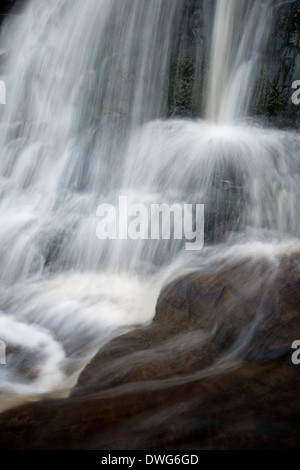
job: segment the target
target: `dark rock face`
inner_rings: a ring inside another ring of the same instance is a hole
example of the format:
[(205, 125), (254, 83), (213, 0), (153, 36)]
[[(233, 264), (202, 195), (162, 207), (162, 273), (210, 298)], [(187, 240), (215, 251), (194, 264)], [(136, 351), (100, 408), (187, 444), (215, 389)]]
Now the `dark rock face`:
[(16, 449), (224, 449), (291, 449), (299, 447), (300, 431), (299, 421), (300, 411), (298, 396), (300, 366), (293, 365), (291, 345), (300, 335), (300, 257), (286, 257), (276, 262), (265, 259), (254, 260), (249, 258), (243, 262), (215, 262), (209, 271), (195, 273), (174, 282), (163, 291), (158, 301), (156, 317), (150, 326), (136, 330), (113, 340), (100, 351), (82, 373), (75, 389), (69, 399), (50, 399), (26, 405), (1, 415), (0, 449)]
[(291, 99), (293, 91), (291, 88), (293, 82), (300, 79), (300, 62), (299, 58), (300, 44), (300, 0), (295, 0), (288, 2), (282, 2), (274, 10), (274, 21), (269, 42), (266, 46), (260, 66), (259, 73), (259, 80), (254, 94), (253, 111), (257, 115), (264, 116), (271, 121), (273, 125), (282, 126), (299, 126), (300, 111), (300, 107), (293, 104)]
[(215, 0), (183, 0), (184, 6), (180, 23), (177, 28), (177, 33), (174, 39), (173, 44), (172, 60), (170, 66), (170, 73), (168, 101), (169, 114), (173, 116), (188, 117), (196, 117), (203, 116), (206, 104), (203, 92), (206, 88), (207, 82), (207, 74), (210, 57), (210, 41), (212, 30), (215, 4)]
[(16, 0), (2, 0), (0, 7), (0, 22), (2, 18), (2, 17), (7, 15), (13, 6), (18, 2), (20, 4), (20, 1)]

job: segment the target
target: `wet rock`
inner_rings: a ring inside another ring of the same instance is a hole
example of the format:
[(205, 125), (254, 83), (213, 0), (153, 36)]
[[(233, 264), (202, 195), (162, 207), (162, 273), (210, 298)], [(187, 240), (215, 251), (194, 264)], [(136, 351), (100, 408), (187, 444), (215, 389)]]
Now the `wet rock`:
[(291, 362), (291, 344), (300, 334), (300, 257), (286, 257), (277, 260), (263, 259), (255, 260), (250, 258), (240, 262), (217, 262), (207, 272), (197, 272), (174, 282), (165, 288), (158, 301), (156, 317), (151, 325), (116, 338), (103, 347), (81, 374), (76, 388), (68, 399), (47, 399), (6, 412), (1, 417), (0, 448), (17, 449), (203, 449), (293, 449), (298, 447), (300, 438), (298, 389), (300, 368)]
[(189, 117), (198, 117), (204, 115), (206, 103), (206, 98), (203, 93), (206, 86), (207, 78), (206, 73), (202, 72), (208, 69), (210, 50), (210, 41), (214, 10), (214, 3), (208, 0), (184, 0), (184, 6), (180, 22), (177, 28), (178, 33), (173, 41), (173, 47), (170, 66), (168, 98), (168, 114), (172, 116)]
[(299, 80), (300, 68), (299, 56), (300, 40), (300, 4), (299, 0), (294, 0), (287, 2), (280, 2), (273, 8), (273, 24), (269, 40), (267, 42), (257, 71), (259, 79), (257, 81), (256, 88), (253, 95), (253, 105), (252, 109), (253, 113), (267, 119), (273, 125), (285, 127), (299, 127), (300, 107), (293, 104), (291, 99), (293, 91), (291, 87), (294, 80)]
[(0, 17), (5, 16), (8, 14), (11, 9), (16, 3), (21, 3), (17, 1), (19, 0), (5, 0), (1, 2), (0, 11)]

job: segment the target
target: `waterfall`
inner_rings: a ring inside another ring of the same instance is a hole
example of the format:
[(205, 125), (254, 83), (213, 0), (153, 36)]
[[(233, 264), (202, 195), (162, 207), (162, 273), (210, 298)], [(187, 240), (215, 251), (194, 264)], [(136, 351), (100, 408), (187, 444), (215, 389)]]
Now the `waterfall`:
[(251, 2), (244, 0), (218, 0), (215, 14), (211, 58), (211, 66), (209, 78), (207, 106), (206, 113), (208, 119), (214, 122), (230, 122), (242, 117), (247, 116), (251, 102), (253, 87), (255, 80), (255, 70), (263, 42), (266, 40), (272, 20), (272, 9), (269, 2), (262, 2), (258, 0)]
[(164, 114), (167, 102), (166, 91), (173, 37), (182, 7), (182, 0), (86, 0), (51, 0), (43, 5), (37, 0), (31, 0), (7, 20), (2, 31), (1, 44), (5, 57), (3, 80), (7, 83), (8, 95), (7, 104), (2, 108), (0, 135), (1, 154), (0, 247), (1, 270), (0, 323), (1, 339), (9, 344), (11, 352), (7, 359), (7, 366), (0, 369), (1, 388), (3, 392), (27, 395), (68, 388), (88, 360), (104, 342), (118, 331), (152, 320), (160, 285), (145, 273), (139, 276), (136, 270), (125, 269), (127, 260), (134, 256), (135, 246), (101, 243), (96, 236), (96, 210), (98, 205), (112, 199), (121, 189), (130, 160), (129, 141), (140, 126)]
[[(96, 235), (98, 204), (116, 204), (120, 195), (135, 203), (204, 204), (208, 231), (206, 241), (224, 243), (224, 252), (235, 243), (255, 244), (262, 253), (269, 243), (294, 245), (294, 239), (299, 233), (299, 135), (247, 124), (241, 120), (248, 116), (256, 77), (255, 65), (262, 44), (268, 34), (271, 14), (265, 2), (241, 0), (218, 0), (216, 7), (208, 88), (203, 91), (207, 104), (205, 120), (167, 119), (168, 85), (172, 51), (184, 6), (184, 0), (47, 0), (31, 0), (6, 22), (1, 35), (1, 47), (5, 54), (3, 78), (7, 84), (7, 103), (1, 110), (0, 139), (1, 152), (0, 169), (0, 270), (0, 339), (10, 345), (9, 367), (0, 367), (0, 388), (4, 394), (30, 396), (56, 391), (65, 394), (73, 386), (82, 368), (108, 339), (129, 329), (152, 321), (159, 292), (166, 281), (189, 270), (195, 258), (184, 252), (183, 240), (99, 240)], [(3, 407), (11, 405), (8, 397)]]

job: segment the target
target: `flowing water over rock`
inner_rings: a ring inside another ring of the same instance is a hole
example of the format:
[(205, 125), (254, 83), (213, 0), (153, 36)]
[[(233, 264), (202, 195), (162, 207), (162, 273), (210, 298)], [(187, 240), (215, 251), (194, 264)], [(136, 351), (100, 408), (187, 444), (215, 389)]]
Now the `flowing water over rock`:
[[(112, 432), (103, 425), (102, 441), (92, 418), (92, 409), (103, 423), (110, 419), (105, 402), (118, 422), (116, 446), (132, 446), (123, 436), (126, 419), (137, 419), (128, 434), (137, 446), (157, 446), (158, 428), (165, 422), (165, 435), (170, 432), (171, 418), (179, 413), (181, 426), (187, 426), (186, 437), (174, 428), (169, 446), (181, 443), (182, 448), (194, 439), (193, 432), (209, 447), (218, 446), (220, 430), (212, 425), (213, 415), (221, 409), (208, 399), (212, 376), (228, 396), (230, 382), (246, 376), (245, 394), (252, 377), (280, 364), (280, 369), (294, 387), (296, 371), (290, 371), (287, 357), (296, 332), (298, 298), (290, 305), (283, 285), (286, 277), (293, 293), (298, 286), (299, 256), (300, 137), (297, 132), (271, 129), (248, 119), (255, 87), (261, 79), (256, 72), (263, 44), (268, 40), (276, 1), (217, 0), (214, 23), (211, 27), (211, 52), (198, 50), (198, 73), (207, 76), (207, 86), (202, 92), (207, 114), (194, 120), (167, 118), (169, 75), (178, 34), (184, 35), (182, 21), (187, 3), (182, 0), (50, 0), (43, 5), (37, 0), (30, 1), (7, 20), (2, 31), (1, 46), (5, 53), (3, 77), (7, 83), (8, 103), (1, 109), (0, 212), (0, 339), (7, 343), (7, 365), (0, 367), (1, 410), (28, 400), (34, 401), (51, 396), (50, 405), (34, 404), (21, 415), (31, 430), (41, 424), (66, 401), (81, 427), (83, 403), (90, 402), (88, 413), (91, 423), (82, 434), (77, 428), (58, 445), (59, 437), (54, 445), (104, 448), (113, 444)], [(193, 254), (184, 251), (185, 240), (99, 240), (96, 235), (98, 204), (116, 204), (120, 195), (137, 204), (205, 204), (205, 249)], [(196, 402), (202, 379), (205, 393), (201, 400), (212, 408), (206, 425), (217, 434), (213, 444), (192, 418), (193, 405), (201, 417), (203, 406)], [(30, 441), (30, 447), (51, 445), (48, 434), (41, 436), (38, 446), (35, 431)], [(7, 446), (17, 424), (10, 424), (13, 414), (6, 415)], [(275, 423), (274, 439), (290, 421), (286, 412), (282, 424)], [(265, 426), (271, 426), (263, 403), (264, 424), (252, 441), (260, 438)], [(117, 404), (120, 396), (131, 411), (124, 417)], [(209, 70), (201, 70), (204, 54), (211, 56)], [(143, 393), (146, 417), (142, 424), (139, 417)], [(196, 387), (185, 405), (185, 393), (191, 383)], [(237, 424), (237, 429), (247, 429), (248, 415)], [(274, 331), (274, 340), (263, 342), (267, 330)], [(62, 429), (62, 416), (52, 422), (53, 428)], [(186, 279), (180, 287), (173, 286), (177, 279)], [(35, 409), (40, 411), (41, 421), (35, 421)], [(171, 391), (176, 399), (167, 406)], [(281, 330), (279, 318), (286, 309)], [(247, 374), (247, 361), (254, 362)], [(255, 361), (264, 361), (261, 371)], [(15, 446), (22, 448), (22, 436)], [(260, 394), (255, 387), (253, 399)]]

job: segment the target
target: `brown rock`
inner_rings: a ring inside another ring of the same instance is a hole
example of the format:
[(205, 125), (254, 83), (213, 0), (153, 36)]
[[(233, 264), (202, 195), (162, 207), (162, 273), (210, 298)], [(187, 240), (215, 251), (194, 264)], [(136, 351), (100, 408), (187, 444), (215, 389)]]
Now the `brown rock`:
[(19, 449), (177, 449), (292, 449), (300, 447), (300, 409), (298, 394), (300, 367), (291, 363), (291, 343), (300, 337), (300, 259), (287, 257), (276, 262), (264, 259), (214, 265), (207, 272), (198, 272), (174, 282), (162, 292), (157, 304), (157, 314), (151, 326), (139, 329), (115, 339), (103, 347), (81, 374), (76, 388), (69, 399), (50, 399), (27, 405), (2, 414), (0, 448)]

